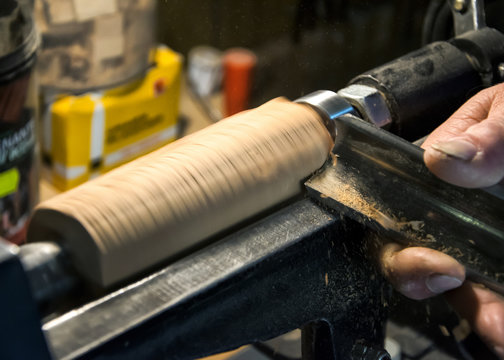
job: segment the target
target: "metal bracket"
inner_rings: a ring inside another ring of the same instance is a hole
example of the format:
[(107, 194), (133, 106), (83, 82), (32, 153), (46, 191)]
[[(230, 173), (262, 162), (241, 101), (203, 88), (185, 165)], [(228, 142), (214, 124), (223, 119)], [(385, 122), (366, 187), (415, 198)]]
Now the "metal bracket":
[(484, 6), (484, 1), (478, 0), (448, 0), (448, 3), (451, 9), (453, 15), (455, 35), (457, 36), (472, 30), (478, 30), (486, 27), (485, 13)]

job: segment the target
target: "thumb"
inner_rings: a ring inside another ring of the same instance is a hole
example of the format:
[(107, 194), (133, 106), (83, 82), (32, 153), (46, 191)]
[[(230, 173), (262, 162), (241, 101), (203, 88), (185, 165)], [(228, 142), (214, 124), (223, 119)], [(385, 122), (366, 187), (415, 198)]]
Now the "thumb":
[(424, 154), (424, 160), (427, 166), (435, 175), (448, 182), (461, 186), (471, 188), (487, 187), (499, 183), (504, 177), (504, 83), (478, 93), (466, 103), (443, 124), (430, 135), (423, 146), (426, 150)]
[(408, 297), (414, 299), (423, 299), (434, 296), (460, 286), (465, 281), (465, 270), (463, 266), (451, 257), (443, 253), (428, 248), (414, 247), (402, 248), (399, 244), (389, 243), (382, 247), (379, 255), (382, 272), (385, 276), (394, 286), (399, 292)]

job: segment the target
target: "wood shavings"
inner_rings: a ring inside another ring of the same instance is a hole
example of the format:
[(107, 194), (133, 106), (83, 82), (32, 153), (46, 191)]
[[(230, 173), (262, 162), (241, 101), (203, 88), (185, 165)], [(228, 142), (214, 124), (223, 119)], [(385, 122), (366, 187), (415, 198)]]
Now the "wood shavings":
[(330, 163), (312, 179), (307, 183), (309, 187), (316, 190), (321, 200), (332, 199), (336, 200), (340, 207), (342, 213), (353, 218), (365, 224), (372, 222), (376, 223), (385, 230), (400, 233), (403, 238), (403, 242), (416, 246), (421, 245), (426, 245), (428, 246), (437, 242), (436, 238), (425, 231), (425, 222), (421, 220), (411, 220), (404, 218), (398, 219), (390, 210), (383, 206), (383, 202), (378, 198), (373, 198), (373, 191), (361, 191), (362, 184), (359, 173), (355, 175), (353, 171), (343, 171), (337, 168), (338, 164), (336, 157), (332, 157), (332, 164)]
[(332, 166), (335, 167), (337, 166), (338, 158), (339, 156), (338, 155), (331, 152), (330, 154), (332, 162)]
[[(317, 186), (321, 192), (320, 197), (324, 199), (329, 197), (335, 199), (346, 207), (351, 209), (365, 216), (378, 222), (383, 228), (395, 229), (396, 225), (396, 221), (383, 212), (378, 209), (376, 204), (364, 197), (358, 190), (356, 183), (357, 180), (352, 177), (345, 178), (344, 181), (328, 181), (324, 178), (333, 176), (333, 173), (325, 171), (319, 174), (320, 179), (317, 180)], [(332, 158), (334, 164), (336, 160), (337, 156)]]
[(439, 325), (439, 328), (441, 332), (445, 337), (449, 337), (451, 335), (449, 331), (446, 326), (442, 325)]

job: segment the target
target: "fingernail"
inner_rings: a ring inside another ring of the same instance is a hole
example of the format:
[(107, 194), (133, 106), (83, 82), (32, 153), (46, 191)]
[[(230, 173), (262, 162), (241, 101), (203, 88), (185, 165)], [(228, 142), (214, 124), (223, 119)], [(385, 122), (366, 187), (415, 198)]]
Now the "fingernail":
[(434, 293), (439, 294), (444, 292), (458, 287), (462, 284), (462, 280), (451, 276), (443, 275), (432, 275), (426, 279), (426, 285), (429, 290)]
[(502, 359), (504, 359), (504, 348), (500, 346), (496, 346), (493, 348), (495, 353)]
[(431, 145), (433, 149), (452, 157), (454, 157), (461, 160), (468, 161), (474, 158), (478, 150), (476, 146), (472, 143), (462, 139), (454, 139), (447, 141), (443, 142), (439, 142)]

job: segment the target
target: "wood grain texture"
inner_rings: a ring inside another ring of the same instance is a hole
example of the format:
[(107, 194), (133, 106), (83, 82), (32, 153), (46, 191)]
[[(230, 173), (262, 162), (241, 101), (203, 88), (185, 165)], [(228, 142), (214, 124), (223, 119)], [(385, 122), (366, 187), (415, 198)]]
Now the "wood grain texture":
[(88, 279), (103, 286), (114, 284), (234, 224), (293, 196), (301, 191), (301, 181), (323, 165), (333, 144), (329, 134), (317, 115), (307, 107), (281, 99), (275, 99), (256, 109), (238, 114), (179, 140), (94, 180), (40, 204), (34, 213), (28, 233), (28, 241), (53, 240), (61, 241), (68, 250), (78, 270)]

